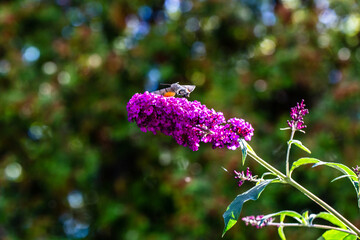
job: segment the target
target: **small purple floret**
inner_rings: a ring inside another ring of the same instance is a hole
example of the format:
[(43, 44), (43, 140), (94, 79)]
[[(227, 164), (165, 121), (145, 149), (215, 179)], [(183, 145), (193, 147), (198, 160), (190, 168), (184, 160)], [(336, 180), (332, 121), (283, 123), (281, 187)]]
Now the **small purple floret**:
[(289, 119), (287, 122), (290, 128), (297, 130), (300, 130), (307, 127), (308, 126), (304, 125), (303, 117), (307, 114), (309, 113), (308, 109), (305, 109), (304, 98), (299, 105), (299, 103), (297, 103), (297, 106), (291, 108), (290, 115), (293, 120), (289, 121)]
[(244, 171), (240, 172), (239, 172), (235, 170), (234, 169), (235, 176), (236, 174), (235, 178), (240, 179), (238, 183), (239, 188), (241, 186), (242, 186), (245, 181), (251, 181), (256, 180), (253, 176), (251, 171), (250, 171), (249, 167), (247, 167), (246, 172), (245, 174)]
[(268, 225), (270, 223), (274, 221), (274, 218), (270, 218), (272, 217), (263, 220), (264, 216), (265, 215), (260, 215), (256, 216), (249, 216), (242, 218), (246, 225), (256, 226), (257, 228), (261, 228)]
[(226, 147), (233, 150), (240, 146), (239, 139), (243, 138), (250, 142), (254, 130), (251, 125), (242, 119), (234, 118), (230, 119), (226, 122), (222, 112), (217, 112), (213, 109), (209, 109), (204, 105), (197, 101), (189, 101), (184, 98), (165, 97), (147, 92), (143, 94), (136, 93), (127, 104), (128, 118), (130, 122), (135, 121), (141, 130), (145, 132), (150, 131), (155, 134), (159, 131), (166, 135), (172, 136), (178, 144), (188, 147), (194, 151), (198, 150), (200, 142), (208, 142), (212, 143), (213, 148), (221, 148)]

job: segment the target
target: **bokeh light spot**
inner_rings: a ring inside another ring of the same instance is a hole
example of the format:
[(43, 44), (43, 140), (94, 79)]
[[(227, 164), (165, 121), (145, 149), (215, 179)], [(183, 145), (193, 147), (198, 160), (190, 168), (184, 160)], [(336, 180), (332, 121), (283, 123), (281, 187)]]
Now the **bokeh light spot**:
[(149, 6), (143, 6), (138, 9), (138, 14), (142, 20), (146, 21), (150, 20), (153, 11), (152, 10)]
[(200, 24), (198, 19), (194, 17), (189, 18), (186, 22), (185, 29), (190, 32), (194, 32), (200, 29)]
[(315, 0), (315, 4), (318, 9), (324, 9), (329, 7), (329, 1), (327, 0)]
[(216, 16), (212, 16), (206, 20), (203, 25), (204, 32), (205, 31), (211, 31), (218, 28), (220, 23), (219, 19), (220, 18)]
[(329, 83), (331, 84), (335, 84), (341, 81), (342, 77), (342, 75), (341, 71), (340, 71), (336, 69), (332, 70), (331, 70), (329, 74)]
[(304, 21), (306, 20), (308, 15), (306, 11), (302, 9), (298, 9), (300, 10), (295, 11), (293, 15), (292, 16), (292, 20), (294, 24), (300, 24)]
[(38, 48), (33, 46), (29, 46), (23, 50), (23, 54), (22, 57), (23, 61), (28, 62), (33, 62), (38, 60), (40, 56), (40, 52)]
[(171, 14), (174, 13), (178, 12), (180, 8), (180, 1), (178, 0), (165, 0), (164, 4), (165, 8), (166, 11)]
[(332, 28), (336, 27), (338, 22), (338, 18), (336, 12), (334, 10), (330, 9), (326, 9), (320, 14), (319, 18), (319, 22), (320, 22), (326, 26), (328, 28)]
[(66, 216), (63, 222), (63, 228), (65, 233), (68, 237), (78, 239), (85, 238), (89, 233), (89, 224), (85, 222), (80, 221), (72, 217), (68, 216)]
[(70, 192), (67, 197), (68, 202), (71, 208), (79, 208), (83, 207), (84, 203), (84, 201), (82, 193), (79, 191), (75, 190), (75, 191)]
[(243, 20), (246, 21), (248, 21), (252, 19), (253, 15), (252, 10), (245, 6), (243, 6), (243, 7), (239, 9), (238, 13), (238, 17)]
[(260, 79), (256, 81), (255, 80), (254, 86), (255, 90), (259, 92), (263, 92), (266, 91), (267, 87), (267, 85), (266, 81), (265, 81), (261, 79)]
[(180, 3), (180, 8), (181, 12), (186, 13), (184, 12), (189, 12), (192, 8), (193, 7), (193, 3), (191, 1), (187, 0), (182, 0)]
[(91, 21), (90, 23), (90, 27), (93, 32), (98, 32), (102, 30), (102, 23), (98, 21), (94, 20), (96, 21)]
[(289, 9), (296, 9), (300, 7), (301, 5), (301, 4), (300, 0), (284, 0), (282, 1), (285, 7)]
[(85, 11), (87, 15), (93, 18), (99, 16), (102, 12), (103, 8), (101, 4), (101, 3), (93, 1), (94, 2), (89, 2), (86, 4)]
[(200, 86), (204, 84), (205, 82), (206, 77), (205, 74), (204, 74), (200, 72), (197, 71), (195, 72), (191, 75), (191, 80), (195, 85)]
[(74, 32), (73, 27), (69, 26), (64, 26), (61, 32), (61, 33), (64, 38), (69, 39), (71, 36), (72, 38), (73, 32)]
[(50, 75), (54, 74), (57, 70), (57, 66), (54, 62), (50, 61), (45, 63), (44, 63), (42, 67), (42, 70), (45, 74)]
[(345, 48), (341, 48), (338, 52), (338, 57), (341, 61), (345, 61), (349, 60), (349, 59), (351, 55), (351, 53), (349, 49), (344, 47)]
[(10, 180), (14, 181), (18, 180), (22, 173), (22, 167), (19, 163), (15, 162), (11, 163), (10, 163), (5, 167), (4, 172), (7, 179)]
[(262, 24), (257, 24), (254, 28), (254, 30), (253, 31), (255, 36), (259, 38), (264, 37), (266, 33), (266, 27)]
[(161, 78), (161, 73), (158, 68), (153, 67), (147, 74), (147, 80), (145, 84), (145, 90), (151, 92), (156, 90), (158, 86), (158, 84)]
[(360, 30), (360, 14), (352, 14), (345, 18), (341, 25), (341, 28), (344, 33), (350, 36), (354, 36), (358, 34)]
[(10, 71), (11, 67), (10, 63), (7, 60), (3, 59), (4, 60), (0, 60), (0, 74), (6, 75), (4, 74), (6, 74)]
[(89, 66), (90, 67), (94, 68), (98, 68), (102, 63), (102, 59), (100, 55), (96, 54), (91, 54), (93, 55), (90, 55), (87, 61)]
[(205, 56), (206, 56), (206, 51), (205, 44), (202, 42), (196, 41), (198, 42), (193, 43), (191, 50), (192, 57), (195, 58), (201, 58)]
[(33, 140), (40, 140), (44, 135), (44, 131), (42, 130), (44, 130), (42, 126), (37, 124), (32, 124), (29, 129), (28, 132), (28, 136)]
[(260, 44), (260, 50), (262, 54), (267, 55), (272, 55), (275, 51), (276, 45), (275, 41), (272, 40), (268, 38), (265, 38)]
[(249, 62), (247, 60), (243, 59), (239, 60), (236, 63), (236, 70), (238, 74), (244, 74), (248, 72), (249, 66)]
[(170, 164), (172, 160), (172, 156), (170, 151), (162, 151), (159, 156), (159, 162), (162, 166), (166, 166)]
[(160, 80), (161, 76), (161, 75), (160, 71), (156, 68), (152, 68), (148, 73), (147, 75), (150, 81), (153, 82), (158, 82)]
[(324, 48), (328, 47), (330, 44), (330, 40), (331, 40), (329, 36), (325, 34), (323, 34), (318, 37), (318, 41), (319, 47)]
[(70, 83), (71, 77), (69, 73), (65, 71), (61, 71), (58, 75), (57, 79), (58, 81), (61, 85), (65, 85)]
[(273, 26), (276, 22), (276, 18), (275, 14), (271, 11), (264, 11), (262, 14), (262, 19), (263, 23), (267, 26)]
[(46, 83), (42, 83), (39, 87), (39, 94), (46, 96), (48, 96), (52, 95), (52, 94), (54, 90), (51, 84), (44, 82)]
[(73, 26), (76, 27), (80, 26), (84, 23), (86, 19), (84, 15), (80, 9), (76, 8), (70, 8), (67, 12), (67, 16)]

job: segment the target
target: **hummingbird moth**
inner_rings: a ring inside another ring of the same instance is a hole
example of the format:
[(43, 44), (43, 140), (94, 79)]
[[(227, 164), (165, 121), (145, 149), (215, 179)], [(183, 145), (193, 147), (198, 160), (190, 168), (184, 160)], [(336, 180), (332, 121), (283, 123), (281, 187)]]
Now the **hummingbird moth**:
[(152, 92), (150, 93), (162, 95), (165, 97), (172, 97), (176, 95), (183, 97), (189, 97), (191, 92), (195, 89), (195, 85), (181, 85), (177, 82), (169, 85), (171, 86), (166, 88), (160, 89)]

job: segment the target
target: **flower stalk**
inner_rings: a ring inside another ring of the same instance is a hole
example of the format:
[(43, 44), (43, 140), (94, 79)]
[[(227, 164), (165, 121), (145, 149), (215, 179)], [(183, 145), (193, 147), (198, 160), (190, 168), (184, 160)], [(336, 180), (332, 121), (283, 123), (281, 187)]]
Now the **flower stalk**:
[(285, 227), (301, 227), (314, 228), (330, 230), (334, 230), (344, 232), (346, 233), (355, 235), (354, 232), (344, 229), (331, 226), (327, 225), (316, 224), (308, 225), (301, 224), (297, 223), (281, 223), (271, 222), (266, 225), (268, 226)]
[(275, 168), (264, 160), (257, 156), (255, 152), (250, 148), (248, 148), (248, 155), (264, 167), (271, 172), (275, 174), (280, 178), (281, 178), (282, 182), (287, 183), (299, 190), (301, 192), (328, 212), (334, 215), (340, 221), (350, 229), (352, 234), (359, 236), (360, 236), (360, 230), (343, 216), (333, 208), (314, 194), (298, 183), (290, 177), (288, 177), (282, 173), (282, 172)]
[(289, 143), (293, 140), (296, 129), (292, 128), (291, 133), (290, 140), (288, 142), (288, 146), (286, 158), (286, 176), (289, 176), (290, 172), (289, 173), (290, 169), (290, 166), (289, 161), (290, 155), (291, 145), (293, 144)]

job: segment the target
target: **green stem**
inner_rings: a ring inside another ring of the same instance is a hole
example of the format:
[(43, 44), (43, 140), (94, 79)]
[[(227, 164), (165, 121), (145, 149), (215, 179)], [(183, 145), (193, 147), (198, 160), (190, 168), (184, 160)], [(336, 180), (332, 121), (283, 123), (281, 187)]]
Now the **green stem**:
[(289, 159), (291, 146), (290, 141), (293, 140), (294, 135), (296, 130), (293, 128), (292, 128), (290, 140), (289, 139), (287, 152), (286, 159), (286, 176), (289, 176), (289, 168), (290, 170), (289, 163)]
[(267, 226), (285, 227), (301, 227), (318, 228), (323, 229), (334, 230), (357, 235), (353, 232), (345, 229), (335, 227), (333, 226), (323, 225), (319, 224), (305, 225), (297, 223), (276, 223), (270, 222), (272, 223), (267, 223)]
[(288, 178), (284, 180), (291, 185), (296, 188), (308, 197), (319, 205), (324, 209), (335, 216), (336, 217), (342, 222), (358, 236), (360, 236), (360, 230), (343, 216), (333, 208), (321, 199), (291, 178)]
[(334, 215), (340, 221), (350, 229), (359, 237), (360, 237), (360, 230), (344, 217), (334, 209), (325, 202), (305, 188), (294, 180), (289, 177), (288, 177), (268, 163), (264, 160), (257, 156), (255, 152), (250, 148), (248, 148), (248, 155), (268, 170), (276, 175), (285, 182), (296, 188), (309, 198), (315, 202), (328, 212)]

